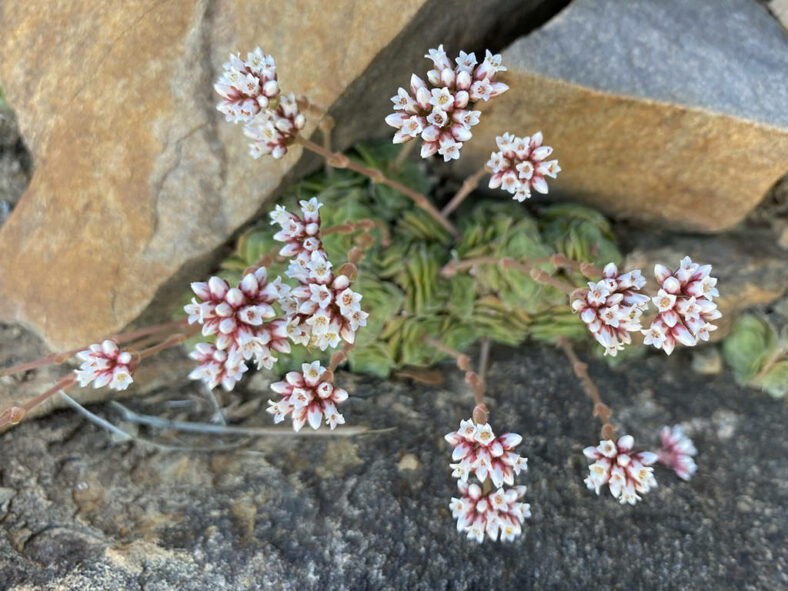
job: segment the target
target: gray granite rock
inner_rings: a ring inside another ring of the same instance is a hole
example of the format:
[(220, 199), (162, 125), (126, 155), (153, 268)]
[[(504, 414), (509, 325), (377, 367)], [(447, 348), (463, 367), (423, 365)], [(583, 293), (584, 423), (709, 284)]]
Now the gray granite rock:
[(457, 167), (468, 173), (488, 158), (496, 137), (506, 130), (521, 135), (541, 130), (563, 169), (549, 191), (586, 202), (618, 218), (634, 218), (677, 228), (710, 232), (730, 228), (742, 220), (788, 170), (788, 33), (763, 5), (751, 0), (576, 0), (543, 27), (516, 41), (502, 53), (511, 91), (481, 108), (485, 112)]
[(788, 128), (788, 45), (788, 34), (765, 7), (752, 0), (659, 0), (580, 0), (572, 4), (535, 35), (520, 42), (520, 51), (512, 56), (514, 67), (606, 92), (704, 109), (777, 127)]
[[(222, 453), (160, 453), (127, 444), (109, 445), (106, 434), (66, 411), (21, 426), (1, 437), (0, 488), (0, 588), (105, 590), (234, 589), (775, 589), (788, 585), (784, 511), (786, 500), (785, 404), (734, 385), (729, 374), (701, 378), (691, 371), (689, 355), (650, 356), (614, 371), (597, 362), (589, 368), (621, 426), (642, 445), (655, 444), (659, 426), (681, 422), (697, 443), (699, 471), (689, 484), (658, 467), (659, 486), (636, 507), (621, 506), (607, 494), (597, 498), (581, 483), (587, 466), (580, 450), (596, 439), (598, 427), (589, 415), (590, 404), (560, 354), (547, 347), (517, 350), (495, 350), (489, 381), (493, 424), (523, 433), (522, 452), (529, 457), (529, 471), (521, 477), (534, 513), (523, 538), (512, 544), (476, 544), (458, 537), (446, 504), (454, 491), (447, 464), (449, 449), (441, 437), (470, 412), (471, 396), (454, 367), (444, 367), (449, 381), (441, 387), (340, 376), (352, 391), (344, 410), (349, 423), (396, 430), (352, 438), (285, 437), (259, 440)], [(93, 407), (97, 412), (112, 415), (106, 407)]]

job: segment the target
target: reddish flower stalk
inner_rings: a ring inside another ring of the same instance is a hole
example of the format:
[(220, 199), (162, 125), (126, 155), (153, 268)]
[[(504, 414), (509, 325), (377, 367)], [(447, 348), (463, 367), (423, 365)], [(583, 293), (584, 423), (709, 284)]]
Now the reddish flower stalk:
[(614, 437), (616, 429), (611, 422), (611, 412), (608, 406), (604, 404), (600, 396), (598, 388), (589, 375), (587, 369), (587, 364), (583, 363), (577, 356), (569, 341), (564, 337), (558, 337), (555, 344), (563, 351), (570, 363), (573, 371), (577, 377), (581, 380), (587, 393), (593, 402), (593, 415), (598, 417), (602, 424), (601, 435), (602, 439), (608, 440)]
[(50, 389), (25, 403), (20, 406), (16, 406), (6, 409), (0, 416), (0, 428), (8, 424), (16, 424), (22, 421), (24, 417), (29, 411), (60, 391), (65, 391), (72, 387), (77, 381), (77, 377), (75, 373), (71, 373), (62, 378)]
[(516, 260), (508, 257), (486, 256), (480, 256), (467, 259), (448, 262), (440, 271), (443, 276), (448, 277), (455, 276), (458, 272), (484, 265), (497, 265), (504, 269), (508, 269), (512, 268), (522, 272), (530, 274), (531, 271), (535, 266), (552, 262), (552, 257), (531, 258), (527, 258)]
[[(88, 349), (89, 345), (70, 350), (58, 352), (54, 352), (38, 360), (21, 364), (0, 370), (0, 377), (28, 371), (49, 365), (64, 363), (81, 351)], [(152, 335), (175, 328), (181, 328), (187, 323), (186, 319), (178, 320), (155, 325), (116, 335), (109, 336), (101, 340), (113, 340), (120, 344), (130, 342), (142, 337)]]
[[(454, 358), (459, 369), (465, 372), (465, 381), (471, 385), (474, 395), (477, 407), (485, 407), (480, 412), (486, 414), (486, 408), (483, 402), (486, 387), (484, 382), (472, 368), (469, 356), (462, 353), (426, 335), (421, 339), (434, 348)], [(481, 422), (486, 422), (486, 419)]]
[[(140, 361), (165, 349), (180, 345), (193, 331), (187, 331), (183, 333), (177, 333), (169, 336), (159, 344), (140, 351), (133, 350), (121, 351), (114, 340), (106, 339), (100, 344), (94, 344), (78, 353), (83, 362), (80, 369), (69, 373), (58, 381), (52, 388), (23, 404), (6, 409), (0, 416), (0, 427), (10, 423), (15, 424), (21, 421), (29, 411), (60, 391), (65, 391), (77, 384), (84, 387), (91, 383), (97, 388), (107, 386), (116, 390), (125, 390), (133, 381), (132, 376)], [(126, 334), (136, 336), (149, 333), (154, 329), (159, 330), (164, 326), (183, 326), (183, 321), (143, 329)]]
[(419, 207), (425, 211), (432, 217), (454, 237), (458, 238), (459, 234), (455, 227), (433, 205), (426, 196), (394, 180), (387, 177), (379, 170), (367, 167), (352, 161), (342, 153), (332, 152), (306, 138), (302, 135), (297, 135), (296, 141), (309, 150), (325, 158), (328, 164), (336, 168), (347, 168), (368, 177), (374, 182), (384, 184), (400, 192), (410, 198)]
[(465, 179), (465, 180), (460, 188), (450, 201), (441, 211), (441, 215), (448, 217), (467, 197), (472, 192), (477, 188), (481, 180), (488, 171), (487, 167), (485, 166), (476, 172)]

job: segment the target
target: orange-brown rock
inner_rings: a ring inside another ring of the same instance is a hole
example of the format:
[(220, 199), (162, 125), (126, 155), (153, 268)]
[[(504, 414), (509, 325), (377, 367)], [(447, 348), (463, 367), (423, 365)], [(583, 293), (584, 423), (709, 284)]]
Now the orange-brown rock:
[(668, 227), (710, 232), (728, 228), (740, 221), (788, 169), (788, 38), (779, 23), (759, 4), (745, 0), (660, 1), (577, 0), (544, 27), (512, 44), (503, 54), (511, 91), (492, 102), (463, 152), (464, 172), (471, 172), (495, 149), (494, 138), (507, 130), (521, 136), (543, 130), (546, 144), (553, 146), (562, 171), (550, 190), (590, 204), (614, 216), (655, 222)]
[(482, 0), (447, 11), (442, 0), (253, 1), (133, 0), (111, 3), (57, 0), (7, 0), (0, 5), (0, 82), (9, 103), (17, 111), (21, 130), (33, 154), (35, 170), (32, 182), (0, 234), (0, 319), (25, 322), (57, 348), (79, 346), (122, 328), (148, 308), (155, 296), (181, 292), (189, 279), (206, 272), (214, 252), (274, 194), (299, 160), (300, 150), (294, 147), (283, 161), (251, 161), (240, 129), (223, 121), (212, 86), (230, 51), (248, 51), (258, 45), (276, 57), (281, 87), (327, 107), (343, 95), (347, 101), (338, 125), (351, 124), (341, 134), (343, 145), (382, 129), (391, 95), (415, 67), (424, 67), (424, 50), (443, 41), (454, 50), (478, 43), (492, 26), (541, 2), (508, 3), (503, 0)]

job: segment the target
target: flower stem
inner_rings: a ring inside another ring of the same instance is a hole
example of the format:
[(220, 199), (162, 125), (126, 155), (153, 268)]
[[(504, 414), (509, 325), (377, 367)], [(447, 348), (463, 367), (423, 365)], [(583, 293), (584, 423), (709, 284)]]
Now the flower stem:
[(574, 292), (577, 288), (571, 283), (565, 280), (553, 276), (541, 269), (535, 268), (531, 268), (530, 273), (531, 277), (538, 283), (545, 285), (549, 285), (568, 295)]
[[(88, 349), (89, 345), (66, 351), (58, 352), (54, 352), (41, 359), (0, 370), (0, 377), (28, 371), (40, 367), (52, 364), (61, 364), (69, 359), (81, 351)], [(174, 321), (160, 324), (147, 327), (126, 333), (111, 336), (101, 340), (109, 339), (116, 340), (119, 344), (131, 341), (146, 336), (174, 328), (178, 328), (186, 324), (188, 319), (184, 318)]]
[(491, 340), (487, 337), (481, 338), (481, 347), (478, 373), (481, 380), (485, 383), (488, 368), (491, 345)]
[(610, 409), (601, 399), (598, 388), (589, 375), (587, 369), (587, 364), (579, 360), (569, 341), (564, 337), (557, 337), (555, 342), (558, 347), (561, 348), (569, 361), (575, 374), (582, 382), (586, 391), (594, 404), (593, 415), (598, 417), (602, 423), (601, 436), (603, 440), (610, 440), (614, 438), (615, 432), (615, 428), (610, 421), (612, 415)]
[(56, 383), (53, 387), (34, 398), (19, 406), (14, 406), (5, 410), (0, 416), (0, 428), (10, 423), (15, 424), (19, 423), (29, 411), (59, 392), (67, 390), (75, 384), (76, 380), (76, 374), (72, 372)]
[(456, 261), (451, 261), (444, 266), (439, 273), (446, 277), (450, 277), (461, 271), (472, 268), (479, 265), (498, 265), (503, 269), (508, 269), (512, 268), (525, 273), (530, 273), (533, 268), (537, 265), (551, 262), (550, 257), (532, 258), (516, 260), (507, 257), (489, 256), (482, 256)]
[(483, 405), (484, 396), (486, 388), (484, 381), (472, 368), (469, 356), (462, 353), (424, 334), (422, 340), (434, 348), (450, 356), (456, 360), (456, 364), (459, 369), (465, 372), (465, 381), (470, 384), (473, 391), (475, 400), (477, 405)]
[(382, 235), (381, 239), (381, 243), (384, 247), (390, 245), (391, 239), (389, 231), (386, 225), (382, 222), (369, 219), (362, 219), (354, 222), (350, 221), (337, 225), (329, 227), (320, 231), (321, 235), (326, 235), (334, 233), (350, 234), (356, 231), (362, 231), (367, 233), (376, 228), (380, 230)]
[(447, 205), (441, 210), (441, 214), (446, 217), (458, 207), (472, 191), (476, 189), (484, 175), (488, 172), (486, 165), (479, 170), (467, 178), (465, 180), (460, 188)]
[(397, 171), (401, 170), (402, 166), (415, 145), (416, 145), (416, 142), (406, 142), (401, 144), (401, 148), (398, 154), (393, 163), (393, 168)]
[(343, 154), (328, 150), (301, 135), (297, 135), (296, 140), (305, 148), (322, 156), (332, 166), (336, 168), (347, 168), (366, 176), (375, 182), (384, 184), (404, 194), (413, 200), (416, 205), (427, 212), (437, 221), (456, 239), (459, 235), (457, 229), (436, 209), (424, 195), (400, 183), (385, 176), (381, 171), (361, 165), (351, 160)]
[(598, 279), (602, 277), (602, 271), (596, 267), (591, 263), (584, 261), (577, 261), (570, 259), (561, 253), (556, 253), (550, 257), (550, 262), (557, 268), (566, 268), (578, 271), (586, 277), (590, 279)]
[(188, 328), (184, 332), (171, 335), (161, 343), (139, 351), (139, 359), (143, 359), (154, 355), (166, 349), (174, 347), (179, 345), (198, 332), (200, 328), (199, 325), (195, 325)]

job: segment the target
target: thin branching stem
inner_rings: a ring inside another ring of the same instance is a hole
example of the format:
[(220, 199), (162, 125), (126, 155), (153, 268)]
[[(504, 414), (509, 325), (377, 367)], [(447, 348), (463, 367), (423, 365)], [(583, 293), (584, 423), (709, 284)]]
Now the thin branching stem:
[(587, 364), (581, 361), (577, 356), (570, 342), (564, 337), (557, 337), (555, 343), (563, 351), (570, 363), (574, 374), (581, 380), (587, 393), (592, 400), (593, 404), (593, 415), (598, 417), (602, 424), (601, 437), (606, 440), (614, 438), (615, 432), (615, 428), (610, 421), (612, 416), (610, 409), (601, 399), (598, 388), (589, 375), (587, 369)]
[(441, 210), (441, 214), (447, 218), (467, 197), (467, 196), (477, 188), (481, 180), (488, 171), (488, 169), (484, 166), (465, 180), (460, 188), (447, 205)]
[(402, 166), (416, 144), (416, 142), (409, 141), (400, 145), (402, 146), (399, 152), (392, 165), (394, 170), (399, 171), (401, 170)]
[(487, 336), (481, 339), (479, 367), (478, 373), (482, 382), (485, 382), (487, 372), (489, 365), (489, 361), (491, 346), (491, 340)]
[(321, 235), (328, 235), (333, 233), (350, 234), (357, 231), (362, 231), (367, 233), (376, 228), (380, 230), (381, 234), (381, 243), (384, 247), (390, 245), (391, 240), (389, 231), (386, 225), (382, 222), (369, 219), (363, 219), (355, 221), (350, 221), (320, 230)]
[(504, 269), (508, 269), (512, 268), (528, 274), (537, 265), (551, 263), (550, 257), (527, 258), (516, 260), (509, 257), (489, 256), (480, 256), (467, 259), (452, 261), (448, 262), (440, 271), (443, 276), (447, 277), (451, 277), (459, 272), (483, 265), (497, 265)]
[(434, 348), (454, 358), (459, 369), (465, 372), (465, 380), (470, 384), (473, 391), (476, 404), (480, 407), (484, 402), (484, 396), (486, 389), (485, 383), (476, 372), (472, 369), (470, 357), (443, 343), (424, 334), (422, 340)]
[(297, 135), (296, 140), (305, 148), (325, 158), (328, 164), (336, 168), (348, 168), (370, 178), (373, 182), (382, 183), (404, 194), (414, 201), (417, 206), (424, 210), (443, 226), (456, 239), (459, 235), (457, 230), (435, 207), (426, 196), (396, 181), (385, 176), (381, 171), (361, 165), (351, 160), (344, 154), (330, 151), (301, 135)]
[[(54, 352), (41, 359), (0, 370), (0, 377), (24, 372), (41, 367), (54, 364), (61, 364), (68, 360), (81, 351), (88, 349), (89, 345), (66, 351), (58, 352)], [(187, 324), (187, 318), (179, 319), (179, 320), (151, 326), (132, 331), (111, 336), (101, 340), (109, 339), (114, 340), (120, 344), (130, 342), (140, 338), (177, 328), (180, 328)]]
[(37, 406), (61, 391), (65, 391), (72, 387), (76, 382), (76, 374), (72, 372), (56, 383), (53, 387), (41, 394), (19, 406), (14, 406), (7, 409), (0, 415), (0, 429), (8, 424), (16, 424), (20, 422), (31, 409)]
[(568, 281), (554, 276), (539, 268), (532, 268), (530, 271), (530, 276), (538, 283), (551, 286), (560, 291), (568, 295), (573, 293), (577, 288), (575, 285)]

